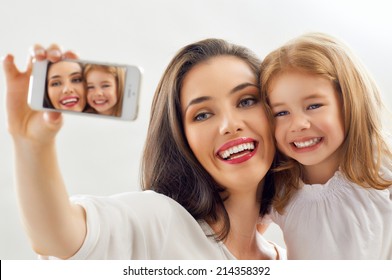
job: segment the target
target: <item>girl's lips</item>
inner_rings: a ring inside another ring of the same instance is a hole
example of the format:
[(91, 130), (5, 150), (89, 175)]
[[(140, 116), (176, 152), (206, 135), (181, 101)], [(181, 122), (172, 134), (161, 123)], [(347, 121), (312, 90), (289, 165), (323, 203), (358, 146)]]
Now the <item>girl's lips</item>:
[(256, 152), (257, 148), (257, 141), (251, 138), (244, 137), (237, 139), (228, 142), (221, 146), (216, 153), (216, 155), (218, 158), (226, 163), (232, 164), (236, 164), (244, 162), (253, 157)]
[(301, 153), (310, 152), (316, 150), (323, 143), (324, 139), (323, 137), (310, 137), (312, 138), (307, 137), (309, 138), (304, 138), (299, 141), (299, 140), (294, 141), (290, 143), (291, 148), (294, 152)]

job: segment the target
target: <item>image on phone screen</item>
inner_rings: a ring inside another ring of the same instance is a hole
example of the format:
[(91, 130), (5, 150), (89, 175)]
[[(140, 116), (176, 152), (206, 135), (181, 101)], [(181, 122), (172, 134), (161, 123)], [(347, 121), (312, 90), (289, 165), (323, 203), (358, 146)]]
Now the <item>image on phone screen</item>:
[(61, 61), (56, 63), (48, 63), (46, 80), (45, 85), (45, 93), (43, 103), (43, 107), (53, 109), (66, 110), (121, 117), (122, 110), (126, 70), (126, 67), (97, 64), (84, 63), (76, 61)]

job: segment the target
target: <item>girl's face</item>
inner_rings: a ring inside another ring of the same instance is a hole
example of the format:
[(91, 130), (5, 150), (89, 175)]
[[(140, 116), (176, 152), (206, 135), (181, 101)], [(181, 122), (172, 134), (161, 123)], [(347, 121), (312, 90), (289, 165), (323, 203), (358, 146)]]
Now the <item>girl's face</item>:
[(342, 112), (342, 104), (338, 95), (331, 81), (322, 77), (305, 73), (292, 71), (294, 72), (285, 72), (276, 77), (271, 85), (268, 97), (269, 97), (271, 108), (275, 117), (275, 133), (278, 149), (288, 156), (296, 160), (305, 167), (305, 172), (322, 173), (329, 173), (331, 176), (337, 170), (340, 162), (340, 156), (338, 149), (342, 144), (344, 140), (344, 128)]
[(93, 108), (100, 114), (109, 115), (113, 115), (114, 107), (117, 103), (117, 86), (115, 78), (112, 74), (98, 70), (93, 70), (88, 72), (86, 76), (87, 90), (87, 96), (88, 104)]
[(239, 58), (228, 56), (219, 56), (194, 66), (185, 77), (181, 91), (181, 104), (185, 134), (191, 149), (198, 160), (210, 175), (221, 185), (227, 188), (230, 193), (254, 191), (269, 169), (271, 165), (275, 151), (271, 129), (264, 109), (260, 101), (259, 91), (255, 75), (247, 64)]
[(48, 73), (48, 92), (49, 98), (55, 108), (59, 109), (75, 111), (83, 111), (86, 104), (86, 100), (81, 66), (77, 63), (68, 61), (61, 61), (50, 65)]

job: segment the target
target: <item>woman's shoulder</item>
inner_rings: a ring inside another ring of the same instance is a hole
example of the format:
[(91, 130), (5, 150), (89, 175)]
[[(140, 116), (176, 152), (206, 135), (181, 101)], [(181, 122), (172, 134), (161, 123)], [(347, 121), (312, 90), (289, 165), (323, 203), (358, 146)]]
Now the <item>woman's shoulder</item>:
[(131, 217), (136, 216), (138, 220), (143, 219), (169, 219), (174, 217), (187, 219), (192, 217), (186, 209), (173, 199), (165, 195), (149, 190), (145, 191), (137, 191), (120, 193), (108, 196), (80, 195), (71, 197), (72, 202), (80, 205), (92, 216), (104, 216), (120, 214), (123, 216)]

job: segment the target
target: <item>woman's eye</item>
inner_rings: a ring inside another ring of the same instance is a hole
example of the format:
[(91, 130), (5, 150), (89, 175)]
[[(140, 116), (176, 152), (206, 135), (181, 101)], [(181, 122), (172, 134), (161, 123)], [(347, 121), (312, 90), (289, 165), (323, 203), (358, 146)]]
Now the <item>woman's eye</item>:
[(252, 97), (253, 98), (248, 98), (242, 99), (239, 103), (239, 107), (249, 107), (257, 103), (257, 99)]
[(211, 117), (213, 115), (210, 113), (201, 113), (197, 114), (194, 118), (194, 121), (202, 121), (207, 119)]
[(73, 78), (71, 81), (74, 83), (79, 83), (83, 82), (83, 79), (80, 77), (76, 78)]
[(50, 83), (50, 86), (53, 87), (57, 87), (61, 85), (62, 84), (58, 81), (54, 81)]
[(309, 106), (308, 107), (309, 110), (313, 110), (321, 107), (323, 105), (319, 104), (313, 104)]
[(279, 117), (284, 116), (289, 114), (289, 112), (287, 111), (281, 111), (276, 113), (275, 112), (274, 117)]

